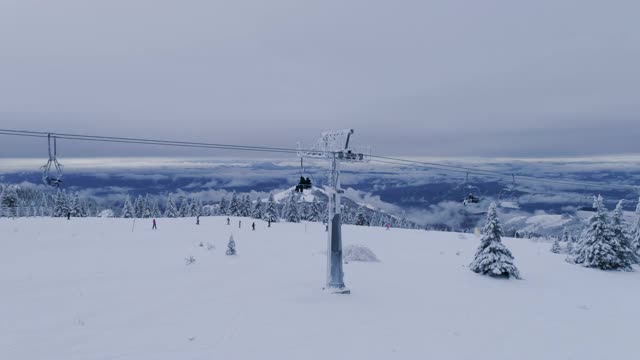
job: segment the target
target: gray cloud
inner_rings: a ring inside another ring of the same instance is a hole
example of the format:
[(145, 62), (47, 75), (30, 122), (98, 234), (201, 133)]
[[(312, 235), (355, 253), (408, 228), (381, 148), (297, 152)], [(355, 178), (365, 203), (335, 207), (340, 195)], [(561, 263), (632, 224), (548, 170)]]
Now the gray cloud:
[[(638, 1), (554, 0), (519, 2), (503, 0), (470, 1), (448, 0), (390, 2), (378, 0), (304, 2), (289, 0), (204, 1), (124, 0), (93, 2), (78, 0), (38, 1), (25, 0), (4, 2), (0, 14), (0, 121), (2, 127), (69, 132), (290, 146), (299, 141), (311, 142), (323, 128), (355, 127), (358, 141), (372, 145), (381, 154), (528, 156), (606, 154), (632, 152), (640, 131), (640, 94)], [(65, 142), (62, 149), (67, 156), (180, 155), (226, 155), (230, 153)], [(1, 137), (1, 156), (35, 156), (44, 152), (42, 141)]]

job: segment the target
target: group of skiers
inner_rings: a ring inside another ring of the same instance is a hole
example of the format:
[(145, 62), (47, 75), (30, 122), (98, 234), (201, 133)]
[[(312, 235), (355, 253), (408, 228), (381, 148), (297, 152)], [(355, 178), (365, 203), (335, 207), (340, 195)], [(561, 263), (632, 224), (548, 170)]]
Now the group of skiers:
[[(157, 230), (157, 222), (155, 218), (153, 218), (152, 221), (152, 230)], [(200, 225), (200, 216), (196, 216), (196, 225)], [(255, 222), (252, 222), (252, 231), (256, 231), (256, 226)], [(240, 229), (242, 225), (242, 220), (238, 220), (238, 228)], [(230, 218), (227, 218), (227, 225), (230, 225), (230, 221), (231, 222)], [(271, 222), (269, 219), (268, 223), (268, 227), (271, 227)], [(68, 219), (70, 219), (70, 215), (68, 215)]]

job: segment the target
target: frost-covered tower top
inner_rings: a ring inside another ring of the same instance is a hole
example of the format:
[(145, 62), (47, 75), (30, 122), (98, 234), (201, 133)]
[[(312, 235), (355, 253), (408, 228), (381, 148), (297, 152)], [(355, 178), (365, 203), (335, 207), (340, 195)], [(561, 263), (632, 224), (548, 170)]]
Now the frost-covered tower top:
[(513, 256), (509, 249), (501, 242), (503, 231), (499, 221), (496, 208), (496, 204), (492, 203), (488, 210), (487, 217), (487, 221), (484, 227), (480, 245), (476, 253), (474, 261), (470, 265), (470, 269), (476, 273), (498, 277), (513, 277), (519, 280), (520, 276), (519, 271), (515, 265)]

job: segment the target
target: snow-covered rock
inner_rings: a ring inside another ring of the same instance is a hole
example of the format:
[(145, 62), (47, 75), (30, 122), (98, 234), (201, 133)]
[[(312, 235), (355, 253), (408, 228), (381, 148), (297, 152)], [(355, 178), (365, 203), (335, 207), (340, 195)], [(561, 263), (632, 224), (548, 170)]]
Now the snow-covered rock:
[(357, 261), (358, 262), (378, 262), (380, 261), (373, 251), (369, 248), (365, 246), (361, 245), (347, 245), (343, 250), (343, 258), (345, 262)]

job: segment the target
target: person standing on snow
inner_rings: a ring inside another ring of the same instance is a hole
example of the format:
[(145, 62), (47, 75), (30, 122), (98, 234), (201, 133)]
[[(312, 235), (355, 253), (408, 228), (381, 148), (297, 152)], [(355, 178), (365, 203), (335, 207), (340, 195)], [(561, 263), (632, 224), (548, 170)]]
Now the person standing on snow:
[(200, 223), (200, 219), (199, 221), (200, 217), (199, 215), (197, 216), (196, 225), (199, 225)]
[(255, 231), (255, 222), (253, 222), (252, 225), (252, 231)]
[(241, 226), (241, 220), (239, 220), (238, 227), (240, 230)]
[(230, 220), (231, 219), (227, 218), (227, 225), (230, 225)]
[(153, 230), (157, 229), (157, 225), (155, 217), (152, 221), (152, 228)]

